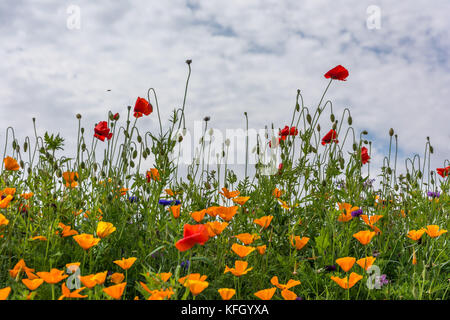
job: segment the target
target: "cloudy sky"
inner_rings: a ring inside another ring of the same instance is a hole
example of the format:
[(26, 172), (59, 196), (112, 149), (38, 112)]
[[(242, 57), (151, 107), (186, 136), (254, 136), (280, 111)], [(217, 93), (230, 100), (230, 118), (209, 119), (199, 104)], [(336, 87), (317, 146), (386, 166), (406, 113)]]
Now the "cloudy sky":
[[(77, 132), (76, 113), (83, 114), (82, 124), (89, 133), (96, 123), (106, 119), (108, 110), (126, 115), (126, 106), (134, 104), (137, 96), (146, 97), (148, 88), (156, 88), (162, 117), (166, 123), (172, 110), (182, 105), (187, 70), (186, 59), (192, 59), (192, 72), (186, 107), (186, 120), (189, 127), (205, 116), (211, 116), (210, 126), (223, 130), (245, 127), (244, 111), (248, 112), (250, 128), (261, 128), (272, 123), (281, 128), (290, 123), (297, 89), (301, 89), (306, 106), (315, 108), (328, 82), (322, 75), (339, 63), (347, 68), (350, 74), (346, 82), (334, 81), (325, 98), (332, 101), (337, 119), (347, 106), (351, 112), (356, 133), (366, 129), (373, 144), (373, 166), (380, 164), (389, 143), (388, 129), (392, 127), (398, 135), (400, 159), (423, 153), (427, 135), (435, 150), (431, 167), (442, 166), (450, 156), (449, 137), (450, 53), (450, 2), (446, 0), (425, 1), (305, 0), (301, 1), (253, 0), (204, 1), (188, 0), (154, 1), (73, 1), (49, 0), (33, 1), (5, 0), (0, 2), (0, 147), (4, 147), (5, 131), (8, 126), (13, 126), (20, 141), (27, 135), (33, 136), (31, 117), (37, 117), (38, 134), (59, 132), (65, 138), (69, 147)], [(155, 113), (138, 121), (141, 129), (154, 131), (158, 129), (157, 117)], [(377, 14), (372, 8), (379, 9), (379, 26), (376, 21)]]

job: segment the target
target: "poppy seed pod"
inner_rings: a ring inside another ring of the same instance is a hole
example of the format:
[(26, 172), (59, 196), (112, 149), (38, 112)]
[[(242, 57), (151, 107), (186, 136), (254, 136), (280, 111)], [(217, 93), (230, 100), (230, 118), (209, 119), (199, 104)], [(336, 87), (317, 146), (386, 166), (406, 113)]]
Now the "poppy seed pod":
[(332, 129), (335, 130), (336, 130), (337, 126), (337, 119), (333, 124)]
[(208, 122), (210, 120), (210, 116), (205, 116), (203, 120), (206, 122)]
[(77, 115), (76, 113), (76, 118), (79, 119), (83, 118), (82, 117), (82, 115), (78, 113)]
[(429, 149), (430, 147), (430, 153), (433, 154), (434, 150), (434, 148), (430, 145)]
[(186, 59), (186, 64), (190, 65), (192, 62), (191, 58), (190, 60), (189, 58), (187, 61)]
[(363, 135), (367, 135), (369, 133), (365, 130), (363, 131), (362, 132)]
[(180, 144), (183, 140), (183, 136), (181, 135), (179, 135), (178, 140), (178, 141)]

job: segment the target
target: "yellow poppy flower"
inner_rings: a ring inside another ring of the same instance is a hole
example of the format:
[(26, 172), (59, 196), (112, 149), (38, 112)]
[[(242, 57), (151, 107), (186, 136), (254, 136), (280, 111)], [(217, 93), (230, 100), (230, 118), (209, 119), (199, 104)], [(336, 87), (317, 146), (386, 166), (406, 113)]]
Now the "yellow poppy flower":
[(6, 197), (0, 200), (0, 209), (6, 209), (8, 206), (10, 202), (13, 198), (13, 196), (9, 195), (6, 196)]
[(5, 225), (5, 226), (9, 224), (9, 220), (7, 219), (6, 218), (3, 214), (0, 214), (0, 226)]
[(116, 231), (116, 228), (112, 223), (100, 221), (97, 226), (96, 235), (101, 239), (102, 239), (108, 236), (115, 231)]

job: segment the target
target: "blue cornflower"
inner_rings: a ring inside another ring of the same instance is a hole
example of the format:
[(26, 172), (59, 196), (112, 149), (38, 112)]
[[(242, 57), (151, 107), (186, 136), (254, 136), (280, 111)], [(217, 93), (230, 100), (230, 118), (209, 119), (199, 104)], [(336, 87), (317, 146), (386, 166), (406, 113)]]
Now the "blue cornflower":
[(131, 197), (129, 197), (129, 201), (132, 203), (137, 202), (137, 197), (133, 196)]
[(437, 198), (441, 197), (440, 196), (440, 193), (438, 192), (432, 192), (430, 191), (427, 193), (428, 197)]
[(160, 204), (164, 206), (171, 205), (173, 203), (175, 203), (175, 205), (178, 205), (182, 202), (179, 200), (174, 200), (161, 199), (159, 200), (159, 204)]

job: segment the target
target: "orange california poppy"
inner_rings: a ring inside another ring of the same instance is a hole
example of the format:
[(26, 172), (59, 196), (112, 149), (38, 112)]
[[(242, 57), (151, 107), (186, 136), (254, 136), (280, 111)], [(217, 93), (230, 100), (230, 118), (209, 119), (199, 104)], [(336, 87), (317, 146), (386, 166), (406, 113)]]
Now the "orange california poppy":
[(210, 216), (214, 218), (215, 217), (218, 215), (220, 206), (212, 206), (206, 209), (206, 213)]
[(376, 259), (375, 257), (371, 256), (369, 257), (362, 258), (356, 261), (357, 264), (362, 268), (367, 271), (373, 264)]
[(9, 188), (7, 187), (2, 190), (0, 195), (9, 195), (14, 196), (16, 192), (16, 188)]
[(103, 272), (84, 276), (80, 276), (80, 280), (83, 284), (85, 286), (88, 288), (91, 288), (95, 286), (96, 285), (101, 285), (105, 282), (107, 275), (107, 271)]
[(10, 202), (13, 198), (13, 196), (9, 195), (6, 196), (6, 197), (0, 200), (0, 209), (6, 209), (8, 206)]
[(348, 272), (353, 266), (356, 260), (355, 258), (351, 257), (343, 257), (345, 258), (340, 258), (336, 260), (336, 263), (346, 272)]
[(7, 156), (9, 157), (4, 158), (5, 170), (12, 171), (16, 171), (20, 169), (20, 167), (16, 160), (14, 158)]
[(275, 198), (280, 198), (283, 193), (283, 191), (282, 191), (277, 188), (275, 188), (272, 194)]
[[(305, 237), (295, 236), (295, 238), (292, 234), (291, 239), (291, 245), (295, 247), (297, 249), (295, 250), (300, 250), (307, 244), (310, 239), (309, 237)], [(295, 239), (295, 243), (294, 245), (294, 241)]]
[(75, 230), (71, 229), (71, 227), (69, 226), (64, 225), (63, 223), (59, 223), (58, 226), (62, 229), (61, 236), (63, 237), (67, 237), (75, 235), (78, 235), (78, 232)]
[(39, 278), (35, 279), (22, 279), (22, 283), (30, 290), (33, 291), (37, 289), (44, 281), (43, 279)]
[(262, 228), (267, 229), (271, 222), (273, 218), (274, 217), (270, 215), (268, 216), (264, 216), (260, 218), (256, 219), (254, 219), (254, 223), (260, 225)]
[(180, 217), (180, 212), (181, 204), (179, 205), (174, 205), (169, 207), (169, 211), (173, 214), (174, 218), (176, 219)]
[(238, 208), (238, 206), (233, 206), (231, 207), (219, 207), (216, 209), (219, 216), (224, 220), (228, 222), (229, 221), (230, 221), (237, 212)]
[(44, 236), (36, 236), (31, 238), (28, 240), (35, 241), (33, 240), (47, 241), (47, 238)]
[(231, 248), (232, 251), (242, 258), (246, 257), (248, 255), (254, 251), (256, 249), (253, 247), (248, 247), (234, 243)]
[(425, 231), (431, 238), (435, 238), (440, 236), (441, 235), (448, 232), (444, 229), (440, 230), (438, 225), (427, 225)]
[(228, 222), (212, 221), (214, 222), (207, 222), (205, 225), (207, 226), (209, 237), (213, 237), (218, 235), (222, 233), (223, 231), (229, 224)]
[(204, 209), (202, 210), (193, 212), (190, 214), (192, 218), (196, 221), (200, 223), (203, 219), (206, 213), (206, 209)]
[(222, 289), (218, 289), (218, 291), (223, 301), (224, 300), (229, 300), (235, 295), (236, 291), (235, 289), (229, 288), (220, 288)]
[(121, 299), (122, 296), (127, 283), (126, 282), (122, 282), (122, 283), (115, 285), (109, 287), (103, 288), (103, 292), (104, 292), (109, 296), (117, 300)]
[(160, 279), (164, 282), (167, 282), (168, 280), (172, 275), (172, 273), (170, 272), (166, 273), (160, 273), (156, 274), (156, 277)]
[(21, 197), (26, 200), (30, 199), (34, 194), (35, 193), (31, 192), (29, 193), (24, 193), (20, 194), (20, 198)]
[(150, 182), (150, 180), (154, 180), (159, 181), (160, 179), (160, 175), (158, 169), (154, 168), (151, 168), (150, 170), (146, 172), (147, 183), (148, 182)]
[(122, 273), (116, 273), (118, 272), (114, 273), (110, 276), (111, 283), (112, 282), (116, 284), (118, 284), (122, 283), (125, 278), (124, 274)]
[(65, 182), (65, 186), (68, 187), (73, 188), (77, 186), (78, 184), (77, 179), (78, 181), (78, 172), (73, 172), (67, 171), (62, 174), (63, 179)]
[(236, 260), (238, 261), (235, 261), (235, 267), (233, 268), (229, 268), (227, 265), (225, 268), (224, 274), (228, 272), (231, 272), (234, 276), (238, 276), (238, 277), (246, 274), (254, 268), (252, 267), (247, 269), (248, 263), (247, 261)]
[(254, 240), (256, 240), (260, 238), (260, 236), (256, 234), (244, 233), (242, 233), (235, 236), (234, 237), (236, 238), (246, 245), (248, 245), (254, 242)]
[(413, 249), (413, 253), (412, 264), (415, 265), (417, 264), (417, 259), (415, 249)]
[(256, 249), (261, 255), (265, 253), (267, 246), (265, 245), (260, 245), (262, 246), (257, 246)]
[(28, 268), (26, 265), (24, 260), (22, 259), (12, 268), (14, 269), (9, 270), (10, 275), (12, 278), (16, 278), (18, 274), (22, 271), (28, 272), (32, 272), (31, 273), (35, 271), (35, 269)]
[(286, 300), (296, 300), (298, 295), (293, 292), (287, 289), (285, 289), (281, 291), (281, 294), (285, 301)]
[(3, 214), (0, 214), (0, 226), (5, 225), (5, 226), (9, 224), (9, 220), (7, 219), (6, 218)]
[(94, 246), (98, 244), (101, 239), (99, 238), (93, 238), (95, 237), (91, 234), (84, 234), (86, 233), (78, 235), (73, 236), (73, 239), (85, 250), (87, 250)]
[(223, 192), (218, 191), (220, 192), (219, 193), (226, 197), (228, 199), (234, 198), (235, 197), (239, 195), (241, 193), (238, 191), (230, 191), (226, 188), (225, 187), (223, 188), (222, 189)]
[(338, 221), (343, 222), (347, 222), (351, 220), (353, 218), (351, 214), (354, 210), (355, 211), (359, 209), (359, 207), (353, 207), (351, 204), (347, 203), (338, 203), (339, 209), (339, 210), (341, 213), (339, 217), (338, 216)]
[(170, 189), (164, 189), (164, 190), (169, 196), (173, 196), (176, 194)]
[(364, 230), (366, 231), (360, 231), (357, 233), (353, 234), (353, 237), (357, 239), (361, 244), (366, 245), (367, 245), (376, 234), (377, 233), (369, 230)]
[(286, 284), (280, 284), (277, 276), (275, 276), (270, 279), (271, 284), (272, 284), (282, 290), (289, 289), (300, 284), (301, 284), (301, 282), (297, 280), (290, 279)]
[(108, 236), (115, 231), (116, 231), (116, 228), (112, 223), (100, 221), (97, 226), (96, 235), (101, 239), (102, 239)]
[(120, 259), (122, 260), (118, 260), (112, 261), (119, 266), (124, 270), (126, 270), (130, 268), (134, 263), (137, 259), (136, 257), (131, 257), (126, 259), (124, 258)]
[(187, 286), (192, 294), (192, 295), (196, 296), (209, 286), (209, 284), (207, 281), (195, 280), (187, 280), (184, 285)]
[(199, 273), (192, 273), (190, 274), (178, 279), (179, 283), (180, 283), (184, 285), (187, 280), (195, 280), (204, 281), (208, 278), (207, 277), (206, 275), (202, 275)]
[(233, 201), (233, 202), (242, 206), (243, 205), (251, 198), (249, 197), (237, 197), (231, 200)]
[(0, 289), (0, 300), (6, 300), (10, 293), (11, 289), (11, 287), (6, 287), (2, 289)]
[(63, 275), (64, 271), (65, 270), (59, 270), (55, 268), (52, 268), (50, 272), (37, 272), (37, 275), (47, 283), (51, 284), (55, 284), (59, 282), (68, 277), (68, 275)]
[(62, 294), (58, 299), (58, 300), (62, 300), (65, 298), (85, 298), (89, 296), (87, 295), (81, 295), (80, 292), (86, 288), (84, 287), (82, 287), (71, 292), (70, 291), (67, 287), (65, 282), (63, 282), (62, 285)]
[(407, 237), (415, 241), (418, 241), (422, 236), (425, 232), (425, 228), (424, 230), (423, 228), (416, 231), (417, 230), (410, 230), (407, 235)]
[(379, 233), (381, 232), (379, 228), (373, 225), (377, 222), (377, 221), (383, 217), (383, 215), (374, 215), (369, 217), (366, 215), (360, 215), (361, 219), (372, 229), (377, 233)]
[(254, 295), (262, 300), (271, 300), (276, 290), (276, 287), (271, 288), (267, 289), (266, 289), (258, 291), (259, 292), (254, 293)]
[(353, 272), (350, 275), (350, 277), (340, 278), (335, 276), (331, 276), (331, 279), (337, 283), (338, 285), (344, 289), (349, 289), (352, 287), (359, 281), (363, 278), (362, 276)]

